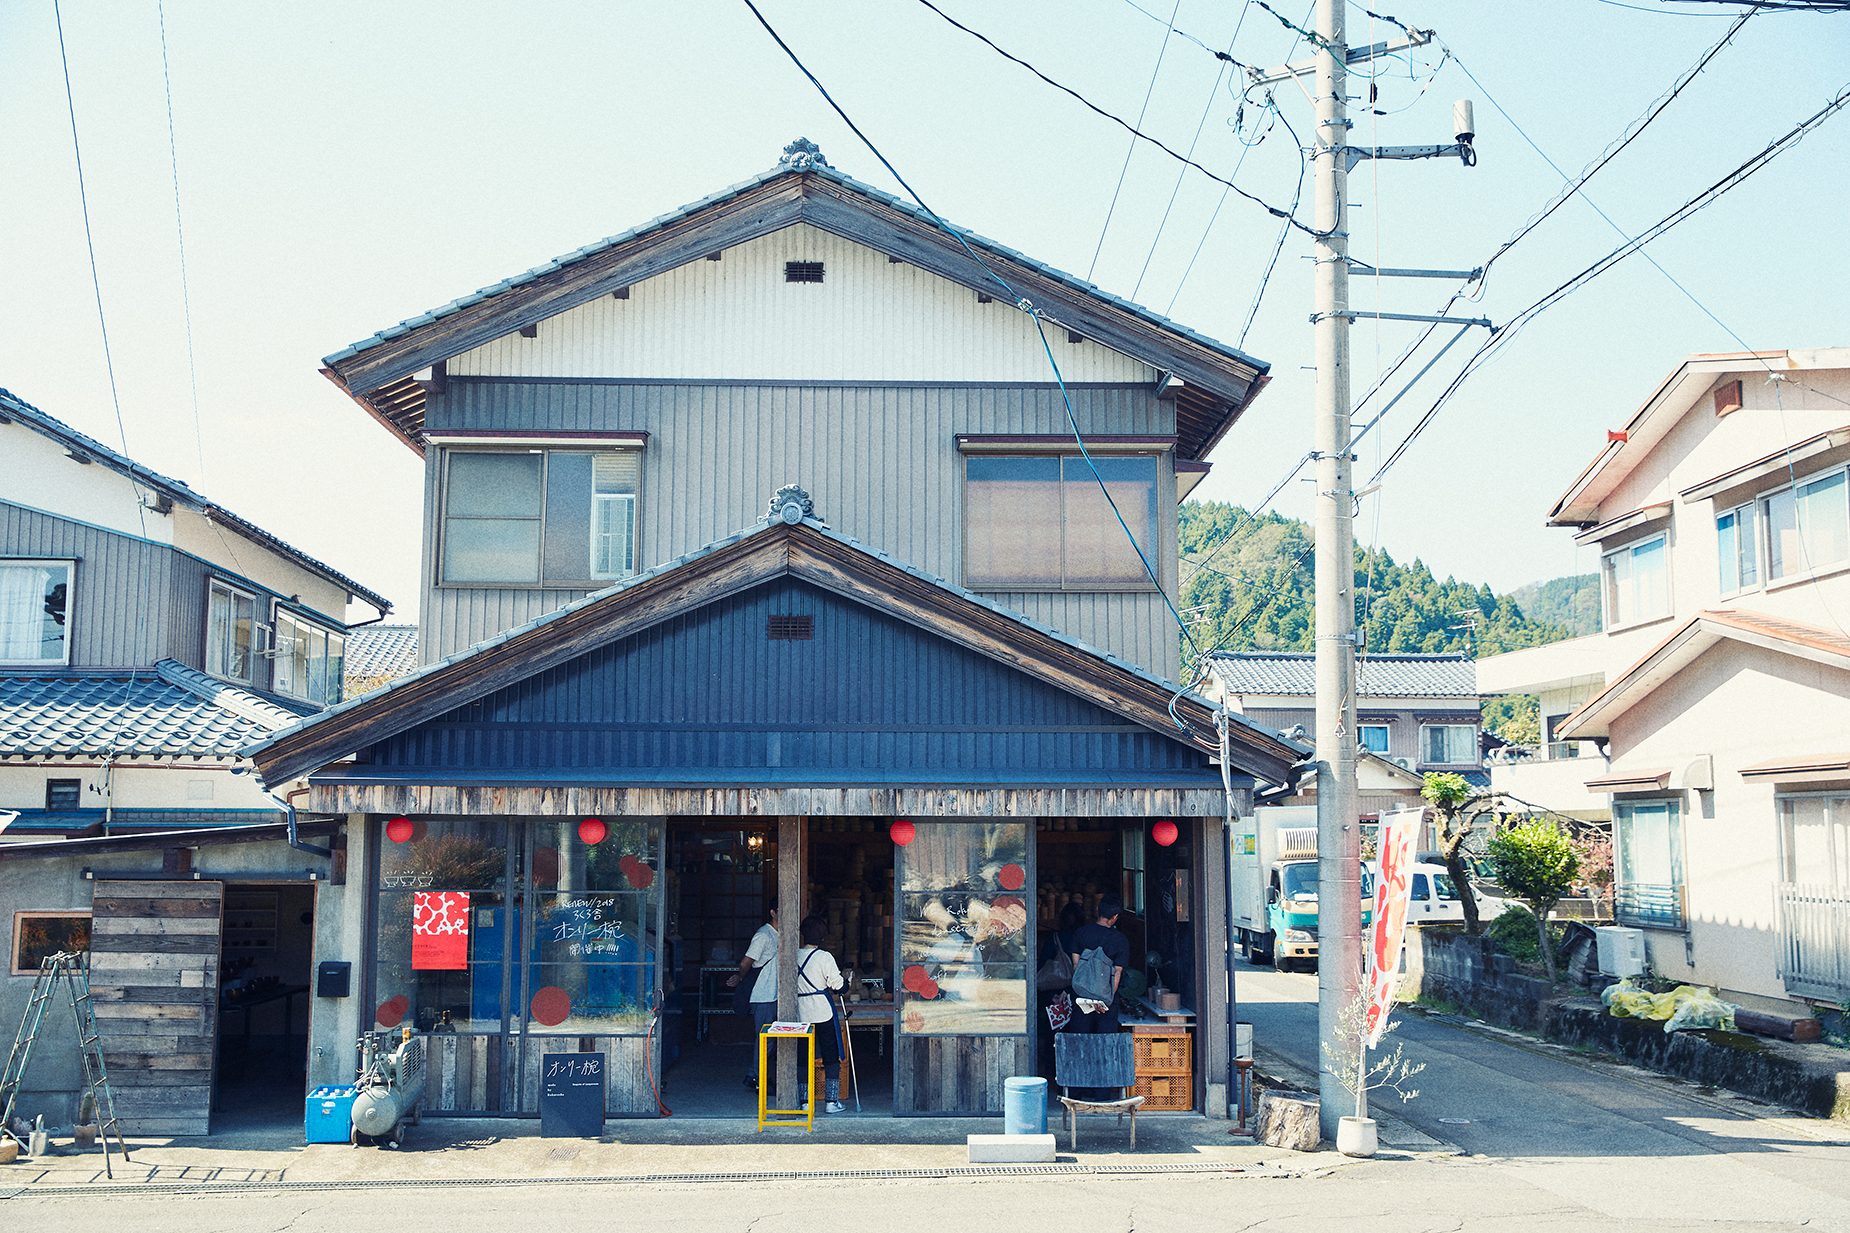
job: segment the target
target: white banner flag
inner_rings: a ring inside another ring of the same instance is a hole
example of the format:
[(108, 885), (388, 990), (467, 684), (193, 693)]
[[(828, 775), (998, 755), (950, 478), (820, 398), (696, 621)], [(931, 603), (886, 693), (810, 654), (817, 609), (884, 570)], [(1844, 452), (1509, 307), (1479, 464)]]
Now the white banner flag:
[(1377, 833), (1379, 864), (1368, 959), (1369, 975), (1365, 1028), (1367, 1045), (1374, 1046), (1385, 1031), (1399, 981), (1400, 962), (1410, 904), (1411, 880), (1415, 846), (1424, 815), (1423, 809), (1410, 809), (1384, 815)]

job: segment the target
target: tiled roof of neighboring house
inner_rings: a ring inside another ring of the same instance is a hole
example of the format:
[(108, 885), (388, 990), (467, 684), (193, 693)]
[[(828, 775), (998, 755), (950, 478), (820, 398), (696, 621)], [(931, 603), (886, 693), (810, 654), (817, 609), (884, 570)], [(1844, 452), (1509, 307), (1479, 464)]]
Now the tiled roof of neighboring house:
[[(72, 835), (87, 832), (100, 833), (106, 821), (110, 832), (190, 829), (207, 830), (246, 826), (274, 820), (283, 812), (279, 809), (192, 809), (118, 808), (110, 810), (95, 808), (64, 810), (20, 809), (14, 821), (0, 825), (0, 831), (10, 840), (48, 835)], [(0, 853), (11, 850), (0, 844)]]
[(172, 660), (161, 660), (154, 668), (131, 672), (0, 675), (0, 758), (91, 756), (234, 759), (241, 748), (297, 721), (302, 715), (248, 691), (225, 684)]
[[(1478, 699), (1475, 659), (1462, 655), (1388, 654), (1357, 658), (1358, 695), (1365, 697)], [(1309, 696), (1315, 694), (1315, 658), (1313, 654), (1276, 652), (1220, 653), (1210, 659), (1212, 671), (1228, 693), (1246, 695)]]
[(0, 422), (16, 420), (55, 440), (79, 458), (104, 465), (213, 520), (220, 521), (342, 588), (383, 612), (390, 611), (391, 602), (343, 574), (196, 492), (183, 482), (155, 472), (0, 388)]
[(350, 687), (358, 684), (370, 689), (420, 668), (418, 626), (406, 624), (375, 624), (357, 627), (348, 632), (345, 647), (344, 676)]

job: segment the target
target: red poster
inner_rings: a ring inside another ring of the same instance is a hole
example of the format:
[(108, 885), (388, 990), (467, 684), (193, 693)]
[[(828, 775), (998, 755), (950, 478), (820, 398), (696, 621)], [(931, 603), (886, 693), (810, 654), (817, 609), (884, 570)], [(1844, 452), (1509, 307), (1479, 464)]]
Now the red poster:
[(469, 897), (467, 892), (415, 891), (413, 905), (412, 964), (413, 970), (465, 970), (468, 965)]
[(1378, 832), (1379, 867), (1372, 927), (1367, 958), (1367, 1004), (1365, 1026), (1367, 1046), (1375, 1046), (1386, 1029), (1399, 981), (1400, 962), (1409, 908), (1415, 842), (1423, 817), (1422, 809), (1394, 811), (1382, 819)]

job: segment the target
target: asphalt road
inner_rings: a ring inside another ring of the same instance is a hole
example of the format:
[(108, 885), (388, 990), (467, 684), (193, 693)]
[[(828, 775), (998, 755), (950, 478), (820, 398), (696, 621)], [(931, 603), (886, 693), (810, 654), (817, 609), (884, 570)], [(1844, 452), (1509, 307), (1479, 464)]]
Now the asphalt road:
[[(1515, 1184), (1536, 1188), (1614, 1220), (1688, 1219), (1782, 1225), (1812, 1221), (1811, 1227), (1850, 1227), (1850, 1126), (1801, 1117), (1503, 1034), (1417, 1015), (1405, 1015), (1394, 1037), (1405, 1042), (1406, 1056), (1427, 1068), (1411, 1082), (1421, 1095), (1384, 1110), (1437, 1139), (1449, 1142)], [(1242, 1018), (1251, 1022), (1262, 1068), (1268, 1051), (1308, 1071), (1317, 1061), (1316, 976), (1242, 965), (1236, 978)]]

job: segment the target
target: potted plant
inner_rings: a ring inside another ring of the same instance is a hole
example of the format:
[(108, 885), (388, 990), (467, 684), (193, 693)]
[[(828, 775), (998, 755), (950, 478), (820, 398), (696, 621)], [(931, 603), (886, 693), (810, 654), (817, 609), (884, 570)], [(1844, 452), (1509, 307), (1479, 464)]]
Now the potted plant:
[[(1352, 1157), (1373, 1157), (1378, 1149), (1378, 1125), (1367, 1113), (1369, 1092), (1385, 1089), (1391, 1091), (1404, 1102), (1416, 1098), (1418, 1091), (1407, 1086), (1408, 1081), (1425, 1069), (1425, 1064), (1406, 1061), (1400, 1041), (1371, 1061), (1368, 1055), (1366, 1018), (1367, 1000), (1365, 993), (1348, 1004), (1338, 1018), (1335, 1045), (1323, 1045), (1324, 1067), (1354, 1096), (1356, 1113), (1339, 1119), (1337, 1151)], [(1377, 1046), (1399, 1026), (1390, 1018), (1382, 1030)]]

